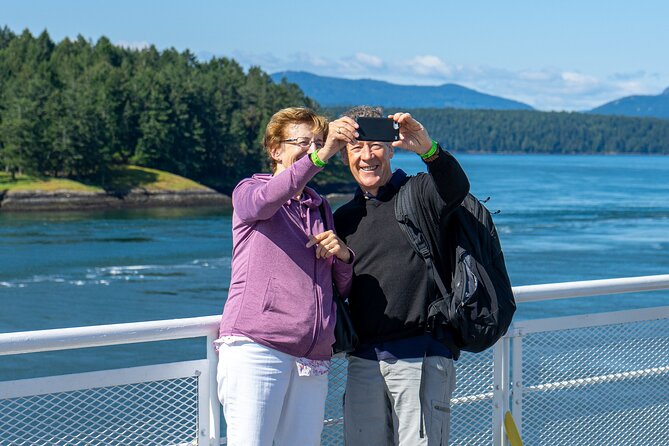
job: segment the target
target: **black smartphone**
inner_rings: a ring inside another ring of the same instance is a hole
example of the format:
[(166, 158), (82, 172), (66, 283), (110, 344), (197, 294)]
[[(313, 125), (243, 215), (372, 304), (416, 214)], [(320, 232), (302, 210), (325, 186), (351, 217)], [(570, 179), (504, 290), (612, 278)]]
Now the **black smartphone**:
[(391, 142), (399, 140), (399, 124), (397, 123), (391, 118), (359, 117), (355, 120), (359, 126), (357, 130), (359, 134), (358, 140), (365, 141), (372, 141)]

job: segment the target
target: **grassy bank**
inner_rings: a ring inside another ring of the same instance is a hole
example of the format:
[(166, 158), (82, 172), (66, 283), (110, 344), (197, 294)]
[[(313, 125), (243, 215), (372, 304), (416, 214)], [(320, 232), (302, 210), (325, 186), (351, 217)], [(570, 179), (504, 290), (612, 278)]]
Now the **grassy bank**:
[(0, 172), (0, 191), (10, 192), (27, 191), (46, 192), (62, 191), (85, 192), (106, 192), (116, 194), (125, 194), (133, 190), (154, 191), (176, 191), (206, 189), (205, 187), (189, 179), (163, 171), (136, 166), (121, 166), (112, 170), (112, 175), (104, 185), (59, 178), (43, 178), (24, 175), (19, 175), (12, 181), (10, 175), (4, 172)]

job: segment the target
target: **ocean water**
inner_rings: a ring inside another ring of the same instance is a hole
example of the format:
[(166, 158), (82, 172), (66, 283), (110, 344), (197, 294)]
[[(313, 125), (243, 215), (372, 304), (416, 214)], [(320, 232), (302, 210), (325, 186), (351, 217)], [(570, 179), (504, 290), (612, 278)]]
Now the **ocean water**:
[[(212, 315), (221, 313), (230, 280), (231, 214), (214, 209), (154, 209), (88, 213), (0, 213), (0, 332), (8, 332)], [(513, 286), (669, 273), (669, 157), (619, 156), (458, 155), (471, 180), (473, 193), (480, 198), (490, 197), (488, 208), (501, 211), (495, 217)], [(199, 358), (204, 353), (203, 342), (188, 340), (80, 350), (73, 353), (56, 352), (0, 357), (0, 380)], [(669, 305), (668, 291), (521, 304), (516, 318), (524, 319), (664, 305)], [(425, 169), (423, 164), (415, 155), (397, 152), (392, 164), (412, 174)]]

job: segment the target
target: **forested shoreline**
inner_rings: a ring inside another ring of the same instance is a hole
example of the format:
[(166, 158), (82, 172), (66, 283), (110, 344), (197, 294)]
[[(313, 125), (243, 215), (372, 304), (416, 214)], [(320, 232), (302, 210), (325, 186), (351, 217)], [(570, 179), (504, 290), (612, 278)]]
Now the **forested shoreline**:
[(456, 151), (498, 153), (586, 154), (669, 154), (669, 120), (585, 114), (576, 112), (500, 111), (482, 110), (422, 109), (414, 111), (414, 115), (429, 129), (434, 138)]
[(215, 58), (207, 62), (199, 62), (189, 51), (179, 52), (173, 49), (159, 51), (154, 47), (138, 50), (117, 47), (104, 37), (93, 43), (82, 38), (54, 43), (46, 31), (35, 37), (28, 30), (17, 36), (6, 27), (0, 29), (0, 165), (5, 171), (47, 176), (60, 176), (85, 180), (104, 185), (114, 165), (133, 164), (169, 171), (227, 192), (242, 177), (265, 168), (265, 156), (260, 143), (264, 126), (273, 112), (286, 106), (297, 105), (316, 106), (295, 84), (277, 84), (258, 68), (251, 68), (246, 73), (236, 61), (224, 58)]
[[(271, 113), (286, 106), (319, 106), (292, 83), (275, 84), (258, 66), (245, 70), (235, 60), (223, 58), (201, 61), (188, 51), (122, 48), (103, 37), (94, 43), (81, 37), (54, 42), (46, 31), (34, 37), (28, 30), (18, 34), (5, 27), (0, 29), (0, 169), (13, 176), (18, 173), (47, 177), (67, 177), (105, 187), (116, 166), (132, 164), (168, 171), (194, 180), (228, 194), (242, 177), (268, 169), (260, 138)], [(443, 109), (422, 109), (411, 111), (444, 146), (457, 152), (530, 153), (616, 153), (669, 154), (669, 120), (588, 115), (577, 113)], [(315, 178), (324, 191), (333, 191), (351, 179), (340, 164)], [(324, 113), (336, 118), (342, 109), (325, 109)]]
[[(585, 114), (576, 112), (558, 112), (445, 109), (406, 109), (415, 117), (429, 130), (431, 137), (455, 152), (492, 153), (581, 154), (669, 154), (669, 120)], [(344, 111), (344, 107), (326, 109), (328, 115), (337, 116)], [(384, 112), (392, 113), (401, 110), (387, 107)]]

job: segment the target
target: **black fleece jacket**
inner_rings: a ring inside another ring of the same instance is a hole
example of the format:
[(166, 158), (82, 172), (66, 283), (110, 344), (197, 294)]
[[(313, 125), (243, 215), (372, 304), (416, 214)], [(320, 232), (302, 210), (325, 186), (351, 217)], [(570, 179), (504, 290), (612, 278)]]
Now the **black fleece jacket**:
[[(434, 216), (442, 228), (446, 227), (451, 212), (458, 207), (469, 191), (469, 182), (464, 172), (454, 157), (441, 149), (439, 157), (428, 164), (428, 173), (410, 177), (400, 170), (394, 172), (389, 182), (380, 189), (376, 197), (372, 197), (358, 190), (352, 200), (339, 208), (334, 215), (336, 232), (355, 253), (353, 281), (349, 301), (354, 324), (362, 344), (366, 345), (420, 335), (424, 333), (428, 305), (436, 298), (436, 290), (428, 288), (428, 275), (424, 260), (413, 250), (395, 217), (394, 207), (397, 191), (407, 181), (415, 182), (412, 187), (417, 192), (414, 203), (421, 211)], [(435, 255), (435, 263), (441, 271), (450, 271), (452, 260)], [(444, 232), (435, 227), (438, 238)]]

